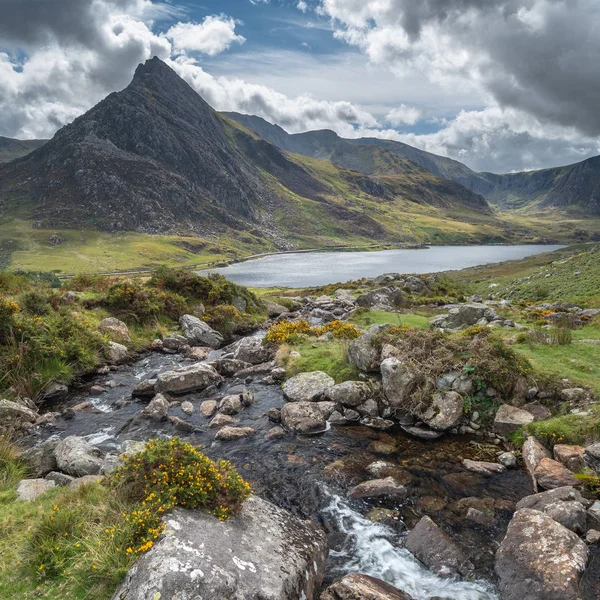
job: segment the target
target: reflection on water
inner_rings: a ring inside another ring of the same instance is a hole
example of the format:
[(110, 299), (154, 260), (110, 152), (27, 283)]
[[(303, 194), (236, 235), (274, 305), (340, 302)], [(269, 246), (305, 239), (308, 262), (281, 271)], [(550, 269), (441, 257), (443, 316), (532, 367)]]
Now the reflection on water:
[(516, 245), (512, 246), (434, 246), (424, 249), (389, 250), (372, 252), (325, 252), (282, 254), (236, 264), (211, 271), (220, 273), (236, 283), (253, 287), (306, 287), (323, 285), (377, 276), (389, 272), (419, 274), (461, 269), (479, 265), (523, 258), (544, 252), (551, 252), (564, 246), (558, 245)]

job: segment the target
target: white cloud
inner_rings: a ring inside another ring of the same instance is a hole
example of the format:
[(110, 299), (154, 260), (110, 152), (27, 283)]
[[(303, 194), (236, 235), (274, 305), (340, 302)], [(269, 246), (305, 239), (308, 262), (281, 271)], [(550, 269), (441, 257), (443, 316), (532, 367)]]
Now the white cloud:
[(227, 49), (234, 43), (241, 44), (245, 43), (245, 37), (235, 34), (236, 21), (224, 15), (207, 16), (202, 23), (179, 22), (166, 32), (165, 37), (172, 41), (174, 53), (199, 52), (212, 56), (219, 54)]
[(389, 122), (392, 126), (409, 125), (414, 125), (422, 118), (422, 111), (415, 107), (408, 106), (403, 103), (389, 112), (386, 117), (386, 121)]
[(304, 0), (299, 0), (297, 4), (297, 9), (305, 13), (308, 11), (308, 5), (306, 1)]

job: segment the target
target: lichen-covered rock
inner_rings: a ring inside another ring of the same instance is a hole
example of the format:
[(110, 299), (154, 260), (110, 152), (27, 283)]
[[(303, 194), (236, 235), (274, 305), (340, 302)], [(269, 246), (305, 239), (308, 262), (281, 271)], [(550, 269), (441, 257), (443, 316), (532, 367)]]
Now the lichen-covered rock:
[(108, 336), (112, 341), (130, 343), (131, 339), (129, 333), (128, 326), (123, 322), (113, 317), (103, 319), (98, 326), (98, 331)]
[(223, 336), (218, 332), (211, 328), (207, 323), (192, 315), (185, 315), (181, 317), (179, 322), (182, 330), (183, 335), (191, 346), (208, 346), (214, 348), (220, 347), (223, 342)]
[(19, 431), (27, 430), (33, 427), (39, 416), (36, 412), (19, 403), (3, 399), (0, 399), (0, 431), (4, 432)]
[(209, 418), (213, 416), (217, 409), (218, 404), (216, 400), (207, 400), (202, 402), (199, 408), (200, 413), (206, 418)]
[(459, 425), (462, 419), (464, 411), (464, 402), (461, 396), (457, 392), (434, 393), (431, 404), (426, 411), (418, 416), (430, 427), (435, 430), (444, 431), (451, 429)]
[(320, 600), (413, 600), (411, 596), (381, 580), (366, 575), (358, 574), (349, 574), (334, 583), (325, 590), (320, 596)]
[(16, 493), (17, 491), (17, 500), (26, 501), (31, 501), (35, 499), (46, 491), (55, 487), (55, 482), (51, 480), (37, 478), (39, 479), (32, 479), (22, 480), (18, 483)]
[(226, 415), (235, 415), (239, 413), (242, 409), (242, 403), (240, 393), (235, 395), (230, 395), (223, 397), (219, 403), (219, 412)]
[(299, 374), (287, 380), (283, 386), (283, 393), (287, 400), (291, 402), (315, 402), (324, 399), (329, 390), (335, 385), (335, 381), (328, 375), (321, 371), (314, 371)]
[(368, 332), (350, 342), (348, 350), (348, 355), (350, 363), (362, 371), (367, 372), (378, 371), (381, 363), (381, 350), (375, 342), (375, 337), (384, 329), (381, 326), (375, 325), (370, 328)]
[(314, 433), (324, 431), (327, 425), (325, 416), (316, 403), (310, 402), (294, 402), (285, 404), (281, 410), (281, 421), (285, 428), (296, 433)]
[(128, 573), (123, 584), (112, 600), (150, 600), (158, 598), (177, 600), (317, 600), (328, 550), (326, 535), (311, 523), (299, 519), (270, 503), (254, 496), (245, 501), (239, 514), (228, 521), (220, 521), (206, 512), (177, 509), (166, 518), (167, 528), (163, 536), (150, 551), (140, 557)]
[(579, 535), (585, 534), (587, 527), (587, 515), (586, 510), (580, 502), (574, 501), (560, 501), (547, 505), (544, 510), (544, 513), (568, 529)]
[(585, 449), (581, 446), (576, 445), (556, 444), (553, 448), (553, 452), (554, 458), (568, 469), (574, 472), (579, 472), (583, 470), (585, 466), (584, 461), (584, 455)]
[(59, 442), (59, 438), (54, 436), (27, 450), (22, 454), (22, 458), (26, 461), (30, 472), (34, 477), (38, 478), (43, 477), (49, 473), (57, 469), (56, 459), (54, 455), (54, 451)]
[(586, 466), (600, 474), (600, 443), (595, 443), (585, 448), (584, 455), (584, 461)]
[(534, 472), (534, 476), (539, 486), (546, 490), (567, 486), (580, 486), (582, 482), (575, 477), (573, 473), (561, 464), (550, 458), (543, 458), (539, 463)]
[(441, 576), (448, 577), (461, 575), (466, 576), (472, 572), (473, 566), (458, 546), (436, 524), (430, 517), (424, 516), (409, 533), (405, 542), (406, 549), (410, 552), (423, 564)]
[[(260, 337), (245, 337), (234, 344), (231, 358), (255, 365), (266, 363), (273, 359), (275, 351), (272, 345), (265, 345)], [(231, 357), (227, 354), (227, 358)]]
[(180, 369), (166, 372), (159, 375), (155, 385), (155, 391), (161, 393), (183, 394), (204, 389), (213, 384), (220, 383), (223, 379), (214, 368), (206, 364), (198, 363)]
[(522, 456), (526, 472), (528, 473), (532, 480), (533, 491), (537, 492), (537, 484), (534, 473), (540, 461), (544, 458), (550, 458), (551, 456), (550, 452), (533, 436), (529, 436), (524, 443), (522, 447)]
[(75, 436), (69, 436), (58, 443), (54, 450), (54, 454), (58, 469), (63, 472), (74, 477), (82, 477), (88, 475), (96, 475), (100, 473), (103, 463), (103, 452), (82, 438)]
[(493, 426), (494, 432), (503, 436), (507, 437), (524, 425), (526, 425), (534, 421), (534, 416), (530, 413), (526, 411), (510, 405), (504, 404), (498, 410), (495, 417)]
[(484, 304), (478, 303), (466, 303), (453, 308), (449, 310), (448, 314), (439, 316), (431, 321), (431, 327), (453, 330), (463, 329), (475, 325), (483, 319), (487, 321), (492, 321), (497, 316), (494, 309)]
[(373, 290), (360, 295), (356, 300), (356, 304), (362, 307), (376, 310), (393, 311), (406, 305), (406, 300), (404, 295), (400, 289), (393, 286)]
[(249, 362), (228, 358), (221, 358), (209, 363), (221, 375), (225, 377), (231, 377), (237, 373), (252, 366)]
[(160, 393), (155, 396), (139, 415), (141, 418), (158, 421), (166, 420), (168, 415), (169, 405), (169, 401)]
[(347, 407), (354, 408), (365, 403), (369, 398), (372, 393), (371, 387), (368, 383), (359, 381), (345, 381), (345, 382), (335, 385), (328, 390), (327, 395), (328, 399), (332, 401)]
[(517, 511), (510, 522), (507, 533), (496, 555), (495, 567), (503, 600), (574, 600), (580, 597), (579, 582), (586, 565), (588, 557), (588, 549), (577, 535), (541, 512), (526, 508)]
[(530, 495), (523, 498), (516, 505), (517, 510), (524, 508), (528, 508), (544, 512), (547, 506), (559, 502), (566, 502), (575, 501), (580, 503), (587, 508), (592, 504), (592, 501), (585, 499), (581, 493), (576, 489), (570, 486), (565, 486), (539, 493)]
[(233, 441), (253, 436), (256, 432), (254, 428), (248, 427), (239, 427), (223, 426), (217, 433), (215, 437), (216, 440), (227, 441)]
[(382, 386), (385, 397), (390, 407), (407, 410), (410, 403), (411, 396), (420, 381), (420, 374), (413, 366), (394, 357), (391, 357), (384, 360), (381, 364)]

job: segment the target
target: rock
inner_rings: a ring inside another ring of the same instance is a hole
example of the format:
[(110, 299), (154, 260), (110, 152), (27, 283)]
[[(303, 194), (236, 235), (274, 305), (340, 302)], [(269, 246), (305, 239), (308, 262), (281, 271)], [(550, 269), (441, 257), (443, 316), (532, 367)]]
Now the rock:
[(92, 396), (99, 396), (106, 392), (106, 391), (102, 386), (96, 385), (92, 385), (89, 391)]
[(255, 435), (256, 431), (250, 427), (236, 427), (226, 426), (218, 430), (215, 439), (223, 441), (232, 441), (249, 437)]
[(199, 408), (200, 413), (206, 418), (210, 418), (217, 410), (217, 402), (214, 400), (207, 400), (202, 402)]
[(461, 576), (468, 576), (474, 568), (461, 550), (435, 523), (430, 517), (425, 515), (409, 533), (405, 541), (405, 546), (419, 561), (439, 575), (444, 577)]
[(388, 584), (383, 581), (366, 575), (358, 574), (349, 574), (334, 583), (325, 590), (320, 596), (320, 600), (413, 600), (411, 596), (404, 592)]
[(592, 502), (584, 498), (578, 490), (570, 486), (567, 486), (527, 496), (521, 499), (516, 506), (517, 509), (528, 508), (544, 512), (547, 506), (559, 502), (575, 501), (580, 503), (585, 507), (589, 507)]
[(356, 300), (356, 304), (361, 307), (378, 310), (382, 310), (393, 311), (406, 305), (406, 300), (401, 290), (393, 286), (373, 290), (359, 296)]
[(368, 383), (359, 381), (347, 381), (333, 386), (327, 391), (327, 398), (332, 401), (347, 407), (354, 408), (365, 403), (372, 393), (371, 387)]
[(55, 487), (55, 482), (51, 480), (38, 478), (36, 479), (28, 479), (20, 481), (17, 486), (17, 500), (26, 501), (30, 501), (34, 500), (46, 491)]
[(352, 409), (350, 409), (346, 408), (343, 413), (343, 418), (348, 421), (359, 421), (361, 417), (360, 413)]
[(434, 394), (431, 404), (424, 413), (420, 415), (421, 419), (430, 427), (435, 430), (444, 431), (451, 429), (459, 425), (462, 419), (464, 410), (464, 402), (461, 396), (456, 392), (440, 392)]
[(128, 348), (120, 343), (109, 341), (107, 351), (107, 358), (111, 364), (118, 365), (124, 363), (128, 360)]
[(255, 398), (253, 392), (247, 388), (245, 388), (240, 396), (242, 405), (245, 407), (248, 407), (255, 403)]
[(267, 311), (269, 317), (272, 318), (278, 317), (283, 314), (288, 312), (287, 308), (281, 305), (267, 300), (263, 300), (263, 304)]
[(420, 375), (413, 366), (403, 362), (394, 357), (386, 358), (381, 364), (382, 384), (382, 389), (390, 407), (395, 408), (408, 410), (411, 396), (421, 379)]
[(574, 600), (580, 597), (579, 582), (586, 565), (588, 557), (587, 547), (576, 535), (549, 517), (538, 511), (526, 508), (517, 511), (510, 522), (507, 533), (496, 555), (495, 568), (498, 578), (502, 600)]
[(205, 360), (208, 356), (213, 349), (209, 347), (203, 347), (199, 346), (195, 347), (187, 347), (185, 354), (186, 358), (198, 362)]
[(287, 400), (291, 402), (315, 402), (323, 399), (331, 388), (335, 385), (335, 381), (328, 375), (321, 371), (312, 371), (314, 372), (301, 373), (287, 380), (283, 386), (283, 393)]
[(163, 338), (162, 343), (162, 348), (164, 352), (168, 351), (172, 353), (179, 352), (183, 349), (190, 348), (188, 341), (184, 336), (177, 334), (172, 334), (168, 336)]
[(468, 470), (477, 473), (483, 474), (489, 476), (496, 474), (504, 473), (506, 471), (506, 467), (501, 464), (479, 461), (475, 461), (468, 459), (462, 461), (463, 466)]
[(74, 479), (74, 477), (56, 471), (52, 471), (45, 476), (45, 480), (53, 481), (57, 486), (64, 487), (68, 486)]
[(359, 484), (350, 490), (349, 496), (355, 498), (372, 498), (385, 496), (397, 500), (404, 500), (408, 495), (408, 491), (406, 487), (398, 483), (395, 478), (390, 476), (383, 479), (376, 479), (363, 482)]
[(377, 403), (374, 399), (368, 399), (367, 401), (360, 405), (356, 407), (357, 413), (358, 411), (360, 415), (370, 417), (377, 417), (379, 414), (379, 407)]
[(155, 396), (139, 415), (140, 418), (158, 421), (162, 421), (167, 419), (169, 407), (169, 401), (160, 393)]
[(129, 343), (132, 341), (130, 337), (127, 325), (123, 322), (113, 317), (103, 319), (98, 326), (98, 331), (108, 336), (112, 341)]
[(460, 377), (460, 373), (455, 371), (454, 372), (444, 373), (436, 382), (436, 388), (442, 391), (450, 391), (454, 382), (458, 378)]
[[(525, 404), (522, 408), (534, 416), (534, 421), (545, 420), (551, 417), (551, 412), (543, 405), (538, 402), (534, 402)], [(537, 395), (537, 388), (533, 388)]]
[(588, 517), (588, 524), (592, 527), (596, 529), (600, 529), (600, 501), (596, 500), (588, 509), (587, 513)]
[(401, 427), (402, 430), (412, 436), (420, 439), (431, 440), (436, 439), (442, 436), (444, 432), (433, 430), (423, 427), (403, 425)]
[(278, 426), (274, 427), (272, 427), (267, 433), (266, 435), (267, 439), (271, 440), (280, 439), (286, 436), (286, 433), (284, 429)]
[(378, 417), (365, 416), (361, 418), (360, 423), (365, 426), (375, 429), (384, 431), (393, 427), (394, 426), (394, 422), (390, 420)]
[(186, 433), (190, 433), (195, 432), (197, 428), (193, 424), (189, 422), (184, 420), (177, 416), (168, 416), (168, 419), (172, 426), (181, 431)]
[(239, 413), (242, 409), (242, 405), (241, 398), (239, 394), (235, 395), (230, 395), (223, 398), (221, 400), (219, 403), (219, 412), (226, 415), (234, 415)]
[(594, 530), (595, 529), (591, 529), (586, 533), (585, 537), (585, 541), (590, 545), (596, 545), (600, 544), (600, 531)]
[(413, 477), (408, 471), (398, 464), (382, 460), (378, 460), (367, 465), (366, 470), (372, 477), (379, 479), (391, 477), (398, 483), (404, 485), (408, 485), (413, 481)]
[(584, 455), (585, 449), (580, 446), (574, 445), (556, 444), (553, 448), (553, 453), (555, 460), (559, 462), (569, 470), (575, 472), (580, 472), (585, 468), (584, 459)]
[(584, 455), (583, 459), (586, 466), (600, 474), (600, 443), (595, 443), (585, 448)]
[(587, 529), (587, 515), (586, 510), (580, 502), (574, 501), (562, 501), (547, 505), (543, 512), (557, 522), (578, 535), (583, 535)]
[(219, 374), (225, 377), (232, 377), (237, 373), (252, 366), (249, 362), (239, 360), (230, 358), (221, 358), (209, 363)]
[(213, 384), (220, 383), (224, 379), (215, 371), (217, 370), (206, 364), (198, 363), (180, 369), (166, 372), (159, 375), (155, 386), (155, 390), (160, 393), (166, 392), (176, 394), (183, 394), (204, 389)]
[(63, 472), (74, 477), (80, 477), (88, 475), (95, 475), (99, 474), (103, 463), (103, 452), (82, 438), (75, 436), (71, 436), (59, 441), (55, 448), (54, 453), (58, 469)]
[(518, 430), (521, 426), (526, 425), (534, 421), (534, 416), (530, 413), (524, 410), (514, 407), (510, 405), (504, 404), (498, 410), (495, 417), (493, 428), (494, 432), (505, 437), (509, 437), (513, 433)]
[(262, 339), (255, 337), (247, 337), (242, 339), (238, 342), (236, 342), (233, 352), (232, 358), (255, 365), (258, 365), (272, 360), (274, 356), (274, 352), (273, 348), (264, 344), (263, 343)]
[(63, 384), (57, 383), (52, 383), (46, 387), (41, 394), (42, 399), (45, 401), (52, 401), (60, 399), (64, 397), (68, 394), (69, 390), (67, 386)]
[(17, 430), (17, 431), (29, 430), (36, 422), (39, 416), (36, 412), (18, 403), (3, 399), (0, 399), (0, 431), (7, 433)]
[(348, 354), (350, 363), (362, 371), (366, 372), (377, 371), (381, 363), (381, 351), (378, 346), (374, 343), (376, 335), (384, 329), (380, 326), (375, 325), (369, 329), (367, 333), (351, 341), (349, 345)]
[(440, 315), (431, 321), (431, 327), (453, 330), (464, 329), (468, 327), (473, 326), (483, 319), (490, 321), (494, 319), (496, 315), (495, 311), (486, 305), (478, 303), (463, 304), (451, 309), (446, 315)]
[(23, 452), (22, 457), (28, 466), (30, 474), (37, 478), (43, 477), (49, 473), (57, 469), (56, 459), (54, 455), (55, 448), (59, 442), (59, 438), (54, 436)]
[(476, 523), (483, 526), (491, 526), (494, 522), (494, 514), (488, 511), (484, 511), (471, 507), (467, 509), (465, 519)]
[(582, 400), (586, 399), (587, 394), (585, 390), (581, 388), (567, 388), (569, 389), (564, 389), (560, 392), (560, 396), (561, 400), (571, 403), (575, 403)]
[(188, 401), (184, 401), (181, 405), (181, 410), (186, 414), (191, 416), (194, 412), (194, 407), (192, 403)]
[(271, 372), (271, 377), (272, 377), (274, 381), (282, 381), (285, 379), (286, 373), (286, 369), (282, 367), (276, 367), (278, 368), (274, 368)]
[(462, 395), (471, 395), (473, 391), (474, 387), (473, 382), (471, 378), (465, 375), (462, 375), (456, 378), (452, 384), (452, 390)]
[(219, 413), (218, 412), (210, 422), (209, 425), (210, 428), (215, 428), (232, 425), (236, 422), (232, 416)]
[(132, 440), (125, 440), (121, 447), (121, 454), (128, 456), (132, 456), (144, 451), (147, 445), (147, 442), (138, 441)]
[(150, 551), (140, 556), (127, 575), (123, 584), (112, 600), (175, 600), (220, 600), (227, 599), (252, 600), (317, 600), (328, 550), (327, 538), (322, 531), (309, 522), (301, 520), (272, 504), (255, 496), (244, 502), (239, 513), (230, 520), (221, 522), (206, 511), (175, 510), (166, 518), (167, 530)]
[(517, 463), (517, 459), (516, 455), (512, 452), (504, 452), (498, 456), (498, 462), (502, 465), (507, 468), (512, 468), (516, 467)]
[(70, 488), (77, 489), (85, 486), (98, 484), (104, 478), (99, 475), (89, 475), (73, 479), (69, 485)]
[(141, 398), (148, 397), (153, 398), (156, 394), (156, 390), (155, 388), (157, 379), (149, 379), (140, 382), (134, 389), (132, 392), (132, 396)]
[(326, 430), (326, 419), (323, 413), (314, 402), (292, 402), (284, 405), (281, 410), (281, 421), (287, 430), (297, 433), (314, 433)]
[(274, 368), (275, 364), (273, 361), (270, 361), (265, 363), (261, 363), (242, 370), (236, 373), (235, 376), (238, 379), (246, 380), (261, 376), (270, 376)]
[(235, 296), (232, 301), (232, 306), (240, 313), (245, 313), (247, 308), (247, 302), (243, 297), (239, 296)]
[(534, 491), (537, 491), (537, 483), (534, 474), (539, 462), (544, 458), (550, 458), (551, 454), (535, 437), (529, 436), (524, 443), (522, 447), (522, 456), (524, 463), (526, 472), (528, 473), (532, 480)]
[(181, 327), (183, 335), (187, 340), (190, 346), (208, 346), (214, 348), (219, 348), (223, 342), (223, 338), (221, 334), (213, 329), (205, 322), (199, 318), (192, 315), (185, 315), (180, 318), (179, 323)]
[(581, 485), (581, 481), (575, 478), (574, 474), (561, 464), (550, 458), (543, 458), (539, 463), (534, 472), (534, 476), (539, 486), (546, 490), (567, 486), (576, 486)]

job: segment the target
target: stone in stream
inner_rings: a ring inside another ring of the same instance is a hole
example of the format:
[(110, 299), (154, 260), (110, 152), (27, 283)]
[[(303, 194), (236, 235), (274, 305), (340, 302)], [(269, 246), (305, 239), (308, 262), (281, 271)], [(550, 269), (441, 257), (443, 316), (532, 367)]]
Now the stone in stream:
[(155, 387), (156, 391), (162, 393), (166, 392), (176, 394), (183, 394), (195, 391), (203, 390), (211, 385), (222, 382), (223, 378), (218, 374), (214, 368), (206, 364), (198, 363), (180, 369), (166, 372), (159, 375)]
[(405, 541), (405, 546), (419, 561), (442, 577), (467, 576), (473, 571), (473, 566), (458, 546), (436, 524), (430, 517), (424, 516), (409, 533)]
[(556, 444), (553, 448), (553, 454), (556, 461), (557, 461), (571, 471), (575, 472), (579, 472), (583, 470), (585, 466), (584, 461), (584, 454), (585, 450), (582, 446), (574, 445)]
[(224, 396), (219, 403), (219, 412), (226, 415), (234, 415), (239, 413), (242, 409), (242, 405), (241, 398), (239, 394), (235, 395)]
[(378, 417), (365, 416), (361, 418), (360, 423), (364, 426), (379, 430), (384, 431), (393, 427), (395, 423), (390, 420)]
[(196, 600), (251, 599), (278, 600), (318, 600), (328, 549), (327, 537), (321, 529), (258, 497), (252, 497), (244, 502), (239, 513), (228, 521), (220, 521), (207, 511), (175, 509), (165, 520), (168, 528), (150, 551), (140, 556), (128, 573), (123, 584), (115, 594), (112, 600), (146, 600), (159, 599)]
[(282, 427), (276, 426), (277, 427), (273, 427), (267, 432), (266, 437), (267, 439), (272, 440), (280, 439), (286, 436), (286, 432), (285, 431)]
[(266, 363), (273, 359), (275, 352), (274, 348), (268, 345), (263, 344), (262, 339), (257, 337), (244, 337), (233, 345), (232, 355), (227, 357), (255, 365)]
[(54, 450), (54, 455), (56, 459), (56, 463), (59, 470), (69, 475), (76, 477), (80, 477), (88, 475), (96, 475), (100, 473), (103, 463), (103, 452), (82, 438), (75, 436), (69, 436), (58, 443)]
[(186, 421), (176, 416), (169, 416), (168, 419), (172, 426), (181, 431), (186, 433), (190, 433), (195, 432), (197, 428), (193, 424)]
[(320, 600), (414, 600), (411, 596), (379, 579), (360, 574), (349, 574), (334, 583), (325, 590), (320, 596)]
[(495, 564), (502, 600), (574, 600), (581, 597), (579, 583), (588, 559), (588, 550), (584, 542), (574, 533), (539, 511), (525, 508), (517, 511), (510, 522), (507, 533), (496, 555)]
[(143, 410), (139, 413), (139, 418), (147, 419), (157, 421), (162, 421), (167, 419), (169, 407), (169, 403), (163, 394), (158, 393)]
[(210, 428), (216, 428), (226, 426), (233, 425), (236, 421), (232, 416), (219, 413), (218, 412), (210, 422), (209, 425)]
[(27, 430), (32, 428), (39, 416), (36, 412), (18, 403), (3, 399), (0, 399), (0, 430), (7, 432), (15, 430)]
[(138, 397), (142, 398), (147, 397), (153, 397), (156, 393), (155, 387), (157, 380), (154, 378), (142, 381), (133, 389), (132, 393), (132, 397)]
[(407, 498), (408, 494), (408, 489), (403, 485), (397, 482), (395, 478), (390, 476), (383, 479), (376, 479), (363, 482), (359, 484), (350, 490), (349, 496), (353, 498), (369, 498), (384, 497), (396, 500), (403, 500)]
[(392, 477), (397, 482), (403, 485), (409, 485), (413, 480), (413, 476), (404, 468), (398, 464), (382, 460), (378, 460), (367, 465), (366, 470), (370, 475), (378, 479)]
[(468, 459), (464, 459), (462, 462), (463, 465), (467, 470), (485, 475), (490, 476), (494, 474), (500, 474), (506, 472), (506, 467), (501, 464), (481, 461), (475, 461)]
[(403, 431), (414, 437), (426, 440), (431, 440), (436, 439), (442, 436), (444, 432), (437, 431), (423, 427), (403, 425), (400, 427)]
[(512, 468), (516, 467), (517, 463), (517, 458), (514, 452), (504, 452), (498, 456), (498, 462), (507, 468)]
[(291, 402), (316, 402), (324, 399), (330, 388), (335, 385), (335, 381), (328, 375), (321, 371), (307, 372), (301, 373), (287, 380), (283, 386), (283, 393), (286, 399)]
[(346, 407), (355, 408), (365, 403), (372, 393), (371, 387), (368, 383), (360, 381), (346, 381), (330, 388), (327, 392), (327, 398), (332, 401), (342, 405)]
[(125, 346), (116, 342), (109, 341), (107, 351), (107, 357), (110, 362), (115, 365), (121, 364), (127, 361), (128, 357), (128, 348)]
[(199, 408), (200, 413), (205, 417), (209, 418), (214, 415), (217, 409), (218, 404), (216, 400), (207, 400), (202, 402)]
[(194, 413), (194, 407), (192, 403), (188, 401), (184, 401), (181, 405), (181, 411), (190, 416)]
[(296, 433), (317, 433), (325, 430), (327, 425), (325, 416), (316, 404), (312, 402), (292, 402), (284, 405), (281, 410), (281, 421), (285, 428)]
[(389, 406), (393, 409), (403, 409), (408, 410), (411, 402), (412, 395), (421, 380), (421, 375), (413, 366), (394, 357), (388, 357), (381, 363), (382, 385), (382, 389)]
[(543, 458), (539, 463), (534, 472), (535, 478), (539, 486), (546, 490), (567, 486), (577, 486), (583, 483), (575, 477), (573, 473), (561, 464), (550, 458)]
[(177, 334), (171, 334), (171, 335), (164, 337), (162, 341), (163, 342), (162, 347), (163, 351), (167, 353), (176, 353), (182, 350), (187, 350), (187, 348), (190, 348), (188, 341), (184, 336)]
[(535, 437), (529, 436), (524, 443), (522, 447), (522, 456), (526, 472), (528, 473), (532, 480), (533, 487), (533, 491), (537, 492), (537, 484), (534, 473), (540, 461), (545, 458), (550, 458), (551, 454)]
[(54, 488), (56, 484), (53, 480), (39, 479), (28, 479), (20, 481), (17, 486), (17, 500), (26, 501), (30, 501), (34, 500), (48, 490)]
[(207, 364), (213, 367), (221, 375), (225, 377), (232, 377), (237, 373), (252, 366), (249, 362), (245, 362), (240, 360), (227, 358), (220, 358)]
[(239, 427), (223, 426), (217, 433), (215, 437), (216, 440), (227, 441), (233, 441), (249, 437), (255, 435), (256, 431), (250, 427)]
[(210, 327), (207, 323), (192, 315), (185, 315), (181, 317), (179, 322), (182, 329), (183, 334), (190, 346), (208, 346), (214, 348), (218, 348), (223, 342), (223, 338), (221, 334)]
[(513, 433), (521, 427), (534, 421), (534, 416), (530, 413), (526, 411), (510, 405), (504, 404), (498, 410), (495, 417), (493, 428), (494, 432), (505, 437), (509, 437)]

